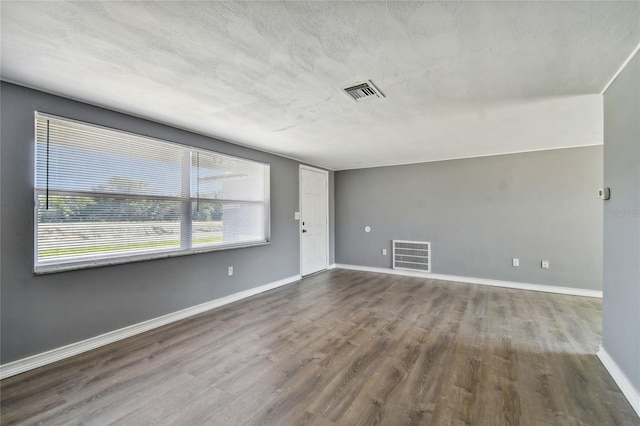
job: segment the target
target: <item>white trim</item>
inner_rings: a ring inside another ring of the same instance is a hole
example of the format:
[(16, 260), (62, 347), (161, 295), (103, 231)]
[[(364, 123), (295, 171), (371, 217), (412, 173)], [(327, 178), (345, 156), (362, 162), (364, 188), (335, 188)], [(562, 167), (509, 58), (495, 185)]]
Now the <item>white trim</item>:
[(327, 268), (327, 270), (335, 269), (336, 268), (336, 264), (334, 263), (332, 264), (330, 264)]
[[(213, 246), (198, 248), (172, 250), (152, 252), (146, 252), (142, 254), (117, 257), (112, 257), (100, 258), (88, 261), (86, 260), (54, 264), (46, 265), (48, 264), (41, 265), (32, 273), (35, 275), (44, 275), (62, 272), (119, 265), (131, 263), (156, 260), (198, 254), (202, 254), (211, 252), (271, 245), (270, 241), (253, 242), (243, 244), (220, 246)], [(38, 251), (34, 250), (34, 258)]]
[(600, 346), (597, 356), (605, 368), (609, 373), (637, 414), (640, 416), (640, 391), (636, 389), (613, 359), (604, 348)]
[(581, 148), (599, 146), (603, 146), (603, 143), (595, 143), (591, 144), (585, 144), (555, 147), (503, 152), (454, 157), (450, 157), (428, 160), (422, 160), (414, 161), (372, 165), (354, 167), (344, 168), (336, 168), (333, 172), (364, 169), (399, 166), (438, 162), (449, 161), (490, 157), (508, 155), (550, 151), (566, 149)]
[(640, 50), (640, 41), (637, 46), (635, 48), (630, 54), (620, 67), (614, 74), (602, 90), (600, 94), (603, 95), (610, 86), (621, 73), (628, 64), (633, 58)]
[(2, 77), (0, 81), (53, 96), (80, 103), (111, 112), (128, 116), (163, 126), (165, 126), (185, 132), (256, 151), (292, 160), (331, 171), (341, 171), (384, 167), (388, 167), (445, 161), (468, 159), (535, 152), (548, 151), (562, 149), (580, 148), (594, 146), (602, 146), (602, 143), (564, 146), (526, 150), (494, 153), (466, 156), (404, 162), (385, 164), (377, 164), (362, 166), (342, 168), (332, 167), (325, 165), (316, 163), (297, 157), (239, 142), (199, 130), (195, 130), (155, 118), (129, 112), (123, 109), (116, 108), (100, 103), (84, 100), (76, 97), (45, 89)]
[(457, 276), (451, 275), (419, 272), (413, 271), (355, 265), (341, 264), (336, 264), (336, 268), (397, 275), (416, 277), (439, 280), (492, 286), (516, 289), (536, 291), (588, 297), (602, 298), (602, 291), (564, 287), (559, 287), (546, 285), (505, 281), (499, 280), (481, 278)]
[(91, 350), (183, 319), (208, 311), (212, 309), (244, 299), (300, 280), (300, 274), (289, 277), (247, 290), (236, 293), (159, 317), (128, 326), (58, 348), (8, 363), (0, 366), (0, 380)]
[[(300, 213), (300, 220), (298, 221), (299, 227), (299, 264), (300, 274), (302, 277), (302, 218), (303, 214), (302, 207), (302, 170), (305, 170), (323, 174), (326, 176), (326, 184), (325, 188), (326, 202), (326, 258), (325, 269), (329, 269), (329, 259), (330, 255), (329, 238), (329, 230), (330, 226), (329, 221), (329, 172), (326, 170), (320, 169), (306, 165), (300, 163), (299, 168), (299, 203), (298, 210)], [(320, 271), (316, 271), (306, 275), (310, 275)]]

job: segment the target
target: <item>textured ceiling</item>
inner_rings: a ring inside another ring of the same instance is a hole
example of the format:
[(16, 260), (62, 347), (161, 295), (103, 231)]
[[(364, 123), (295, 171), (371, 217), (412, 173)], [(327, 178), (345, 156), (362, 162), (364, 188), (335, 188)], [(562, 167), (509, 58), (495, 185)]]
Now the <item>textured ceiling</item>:
[[(1, 74), (3, 79), (335, 169), (424, 161), (602, 143), (602, 105), (599, 93), (640, 41), (640, 2), (237, 2), (1, 2)], [(371, 78), (387, 97), (382, 100), (355, 104), (338, 90), (342, 87)]]

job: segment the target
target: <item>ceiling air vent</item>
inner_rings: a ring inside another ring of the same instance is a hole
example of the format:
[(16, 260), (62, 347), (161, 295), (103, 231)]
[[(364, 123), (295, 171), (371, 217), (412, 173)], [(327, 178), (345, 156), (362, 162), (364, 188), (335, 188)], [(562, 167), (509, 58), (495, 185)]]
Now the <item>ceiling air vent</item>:
[(354, 101), (358, 102), (369, 99), (384, 98), (384, 94), (369, 80), (367, 81), (350, 86), (343, 89), (346, 94)]

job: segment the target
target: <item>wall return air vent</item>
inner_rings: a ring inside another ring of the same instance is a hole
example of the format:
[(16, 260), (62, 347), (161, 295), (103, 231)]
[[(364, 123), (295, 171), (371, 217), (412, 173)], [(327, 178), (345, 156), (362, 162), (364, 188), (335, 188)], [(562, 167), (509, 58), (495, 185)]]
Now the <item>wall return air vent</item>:
[(344, 88), (343, 90), (353, 101), (357, 102), (361, 102), (365, 100), (381, 99), (385, 97), (383, 93), (369, 80)]
[(393, 240), (393, 269), (400, 269), (426, 272), (430, 272), (430, 256), (431, 252), (430, 247), (430, 242), (409, 241), (401, 240)]

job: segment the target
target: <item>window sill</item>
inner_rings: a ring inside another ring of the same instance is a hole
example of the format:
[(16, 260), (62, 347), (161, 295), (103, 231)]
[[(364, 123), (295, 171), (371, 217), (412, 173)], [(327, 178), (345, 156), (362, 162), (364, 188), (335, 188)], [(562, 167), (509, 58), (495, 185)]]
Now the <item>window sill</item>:
[(62, 272), (95, 268), (139, 262), (199, 254), (227, 250), (263, 246), (270, 245), (270, 241), (261, 241), (257, 242), (250, 242), (245, 244), (229, 245), (214, 247), (193, 248), (186, 250), (181, 250), (169, 251), (158, 253), (147, 253), (136, 255), (131, 255), (114, 258), (95, 260), (90, 262), (82, 261), (51, 265), (41, 265), (34, 271), (34, 275), (44, 275)]

